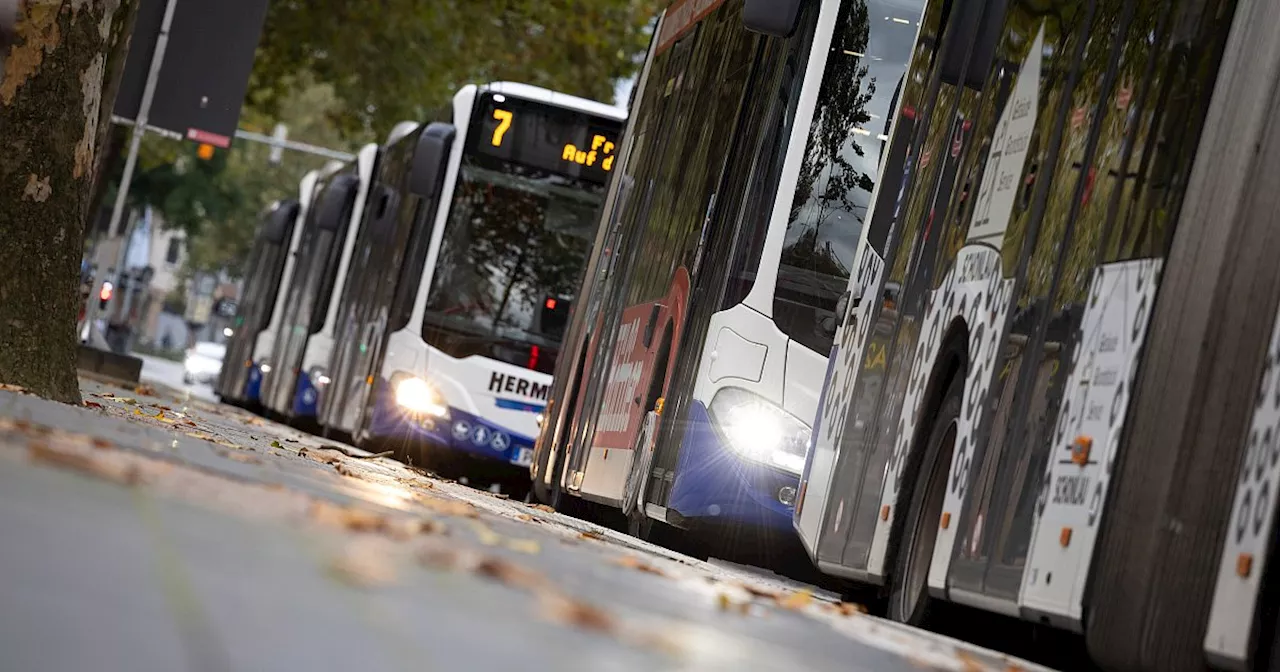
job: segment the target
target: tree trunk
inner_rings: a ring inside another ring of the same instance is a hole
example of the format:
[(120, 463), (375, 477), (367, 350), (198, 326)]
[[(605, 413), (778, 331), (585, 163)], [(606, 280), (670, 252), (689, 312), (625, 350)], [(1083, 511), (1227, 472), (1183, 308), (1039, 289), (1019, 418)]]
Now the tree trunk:
[(6, 151), (0, 153), (0, 289), (0, 382), (21, 386), (42, 396), (77, 404), (80, 398), (76, 369), (77, 342), (75, 328), (85, 212), (93, 179), (107, 53), (121, 0), (20, 0), (12, 39), (0, 77), (0, 139)]

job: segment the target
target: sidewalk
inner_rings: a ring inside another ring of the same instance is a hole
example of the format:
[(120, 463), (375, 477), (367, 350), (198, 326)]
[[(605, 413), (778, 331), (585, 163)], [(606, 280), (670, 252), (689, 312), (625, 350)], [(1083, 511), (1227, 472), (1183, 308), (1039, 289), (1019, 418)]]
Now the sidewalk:
[(405, 466), (258, 419), (236, 409), (150, 390), (125, 391), (85, 381), (86, 407), (78, 409), (0, 390), (0, 657), (6, 670), (392, 670), (425, 669), (476, 670), (1029, 670), (1042, 668), (858, 613), (854, 605), (834, 604), (731, 566), (706, 564), (572, 518), (424, 475)]

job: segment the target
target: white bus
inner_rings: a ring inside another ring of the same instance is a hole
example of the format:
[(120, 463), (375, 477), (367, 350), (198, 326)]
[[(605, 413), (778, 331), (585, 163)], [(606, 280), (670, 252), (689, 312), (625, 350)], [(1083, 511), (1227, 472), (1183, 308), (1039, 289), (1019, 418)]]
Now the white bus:
[(361, 148), (354, 159), (328, 178), (313, 199), (315, 205), (305, 219), (289, 288), (284, 295), (281, 323), (268, 362), (274, 374), (265, 378), (262, 390), (262, 406), (268, 414), (304, 427), (315, 426), (317, 394), (313, 379), (320, 383), (318, 369), (327, 364), (333, 344), (339, 300), (342, 296), (371, 181), (379, 159), (379, 145), (369, 144)]
[(792, 509), (834, 327), (836, 308), (851, 270), (863, 220), (878, 179), (880, 155), (920, 19), (923, 0), (769, 2), (688, 0), (673, 4), (661, 18), (634, 105), (607, 241), (598, 247), (612, 251), (585, 291), (595, 313), (575, 328), (575, 361), (562, 363), (555, 397), (544, 426), (533, 476), (540, 497), (574, 506), (562, 493), (623, 510), (635, 534), (652, 532), (651, 519), (684, 528), (721, 524), (790, 538)]
[[(449, 117), (412, 132), (386, 153), (404, 168), (387, 198), (396, 200), (394, 220), (409, 228), (400, 235), (388, 221), (388, 241), (408, 237), (398, 274), (370, 273), (387, 291), (376, 291), (354, 308), (348, 340), (336, 359), (345, 369), (334, 371), (322, 421), (331, 431), (352, 433), (358, 443), (394, 444), (403, 458), (420, 461), (437, 449), (528, 466), (537, 417), (545, 404), (568, 310), (593, 238), (625, 113), (618, 108), (522, 84), (467, 85), (455, 95)], [(368, 281), (355, 278), (353, 288)]]
[(882, 588), (890, 618), (924, 624), (937, 601), (949, 601), (1078, 633), (1097, 664), (1116, 670), (1276, 669), (1278, 598), (1274, 557), (1277, 457), (1277, 306), (1280, 302), (1280, 241), (1274, 221), (1280, 149), (1272, 101), (1280, 75), (1275, 0), (1061, 0), (964, 4), (930, 0), (905, 85), (879, 192), (832, 356), (798, 498), (794, 525), (821, 571)]
[[(275, 201), (264, 215), (243, 270), (242, 290), (233, 324), (233, 333), (229, 340), (216, 387), (217, 394), (224, 403), (235, 405), (245, 405), (250, 391), (246, 391), (252, 356), (252, 350), (259, 331), (267, 325), (274, 310), (274, 304), (285, 265), (290, 253), (289, 246), (300, 208), (297, 200)], [(254, 399), (258, 398), (257, 390), (251, 390)]]

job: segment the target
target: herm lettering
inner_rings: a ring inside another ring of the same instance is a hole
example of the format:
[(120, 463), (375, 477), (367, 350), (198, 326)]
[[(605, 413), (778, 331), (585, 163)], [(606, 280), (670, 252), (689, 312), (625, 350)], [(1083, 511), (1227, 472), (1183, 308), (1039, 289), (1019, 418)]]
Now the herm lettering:
[(541, 384), (511, 375), (506, 375), (495, 372), (491, 374), (488, 390), (495, 393), (512, 393), (517, 395), (529, 397), (545, 401), (549, 397), (550, 385)]

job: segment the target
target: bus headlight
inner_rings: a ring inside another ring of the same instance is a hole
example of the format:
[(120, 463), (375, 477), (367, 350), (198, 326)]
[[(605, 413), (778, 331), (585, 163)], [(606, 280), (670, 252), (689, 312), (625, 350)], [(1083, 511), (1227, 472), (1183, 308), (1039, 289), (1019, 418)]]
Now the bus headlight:
[(318, 388), (326, 386), (331, 382), (330, 378), (323, 367), (313, 367), (309, 373), (309, 377), (313, 385)]
[(410, 411), (443, 418), (448, 416), (448, 410), (440, 393), (427, 381), (418, 377), (398, 372), (391, 380), (395, 400), (398, 405)]
[(798, 475), (803, 471), (810, 432), (809, 426), (762, 397), (738, 388), (723, 388), (715, 394), (708, 408), (714, 425), (719, 429), (729, 446), (744, 457)]

